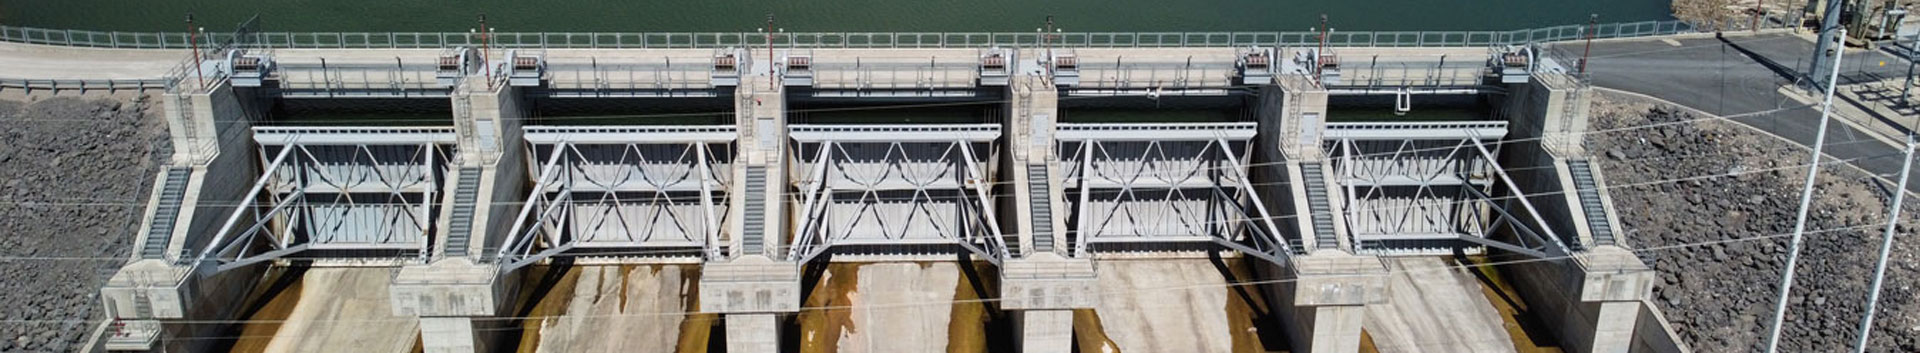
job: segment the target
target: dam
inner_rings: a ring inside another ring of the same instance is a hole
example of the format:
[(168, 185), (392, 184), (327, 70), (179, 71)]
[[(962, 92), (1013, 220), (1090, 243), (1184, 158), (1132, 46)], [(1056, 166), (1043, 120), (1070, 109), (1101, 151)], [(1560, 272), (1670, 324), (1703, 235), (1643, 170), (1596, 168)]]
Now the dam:
[[(1647, 305), (1655, 275), (1625, 246), (1599, 160), (1583, 146), (1590, 88), (1579, 54), (1557, 43), (1587, 37), (1584, 28), (1508, 32), (1133, 34), (748, 35), (732, 34), (479, 35), (443, 34), (324, 35), (244, 31), (212, 36), (163, 82), (106, 82), (107, 88), (159, 90), (177, 153), (158, 176), (130, 261), (100, 291), (110, 319), (102, 347), (111, 352), (196, 352), (219, 348), (218, 337), (246, 331), (233, 350), (406, 352), (708, 350), (739, 352), (952, 350), (972, 343), (990, 351), (1067, 352), (1109, 345), (1131, 351), (1229, 351), (1357, 352), (1450, 336), (1469, 351), (1490, 340), (1548, 339), (1573, 352), (1626, 352), (1673, 344)], [(1550, 328), (1546, 338), (1513, 337), (1463, 266), (1495, 258), (1515, 294)], [(1680, 27), (1656, 24), (1610, 25), (1607, 36), (1671, 34)], [(1460, 324), (1440, 331), (1414, 330), (1437, 312)], [(177, 49), (165, 35), (132, 42)]]

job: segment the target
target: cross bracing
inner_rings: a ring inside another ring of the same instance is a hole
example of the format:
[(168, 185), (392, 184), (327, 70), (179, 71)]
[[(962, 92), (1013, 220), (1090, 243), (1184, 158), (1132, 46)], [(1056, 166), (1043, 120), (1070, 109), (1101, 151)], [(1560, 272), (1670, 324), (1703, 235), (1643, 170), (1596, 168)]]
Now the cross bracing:
[(1159, 244), (1214, 243), (1280, 263), (1293, 251), (1281, 240), (1271, 212), (1255, 194), (1247, 173), (1256, 123), (1206, 123), (1202, 124), (1061, 124), (1058, 144), (1067, 208), (1068, 237), (1073, 256), (1088, 256), (1103, 244)]
[[(1463, 245), (1469, 252), (1491, 247), (1537, 257), (1566, 252), (1563, 242), (1539, 219), (1531, 202), (1497, 162), (1498, 149), (1506, 128), (1503, 122), (1437, 122), (1429, 123), (1329, 123), (1323, 147), (1341, 192), (1350, 241), (1356, 253), (1406, 255), (1446, 254)], [(1513, 231), (1509, 238), (1494, 234), (1502, 229)], [(1511, 195), (1520, 197), (1498, 197), (1494, 195)]]
[(567, 251), (644, 252), (652, 256), (703, 259), (721, 256), (734, 154), (732, 126), (706, 126), (566, 127), (526, 126), (529, 175), (535, 175), (535, 184), (498, 255), (508, 271)]
[(446, 181), (449, 161), (453, 158), (454, 131), (450, 128), (342, 128), (262, 127), (254, 129), (255, 140), (259, 143), (263, 172), (200, 258), (215, 261), (224, 270), (311, 250), (351, 250), (394, 255), (427, 256), (438, 207), (437, 194)]
[(1009, 254), (990, 197), (997, 153), (993, 141), (999, 137), (999, 125), (987, 124), (957, 125), (790, 125), (794, 148), (789, 168), (795, 188), (797, 230), (795, 244), (788, 256), (805, 262), (838, 246), (860, 246), (866, 249), (919, 249), (926, 245), (953, 246), (995, 263)]

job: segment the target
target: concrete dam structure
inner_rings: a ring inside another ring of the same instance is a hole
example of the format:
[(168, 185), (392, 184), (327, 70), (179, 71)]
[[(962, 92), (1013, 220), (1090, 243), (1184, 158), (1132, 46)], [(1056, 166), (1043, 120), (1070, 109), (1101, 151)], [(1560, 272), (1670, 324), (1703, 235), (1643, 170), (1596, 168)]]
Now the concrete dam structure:
[[(163, 101), (176, 153), (156, 182), (134, 256), (100, 291), (112, 322), (105, 347), (112, 351), (199, 352), (218, 342), (192, 339), (250, 332), (235, 347), (281, 352), (674, 351), (676, 346), (737, 352), (844, 351), (948, 351), (986, 337), (994, 351), (1069, 352), (1108, 343), (1122, 351), (1233, 351), (1235, 306), (1272, 319), (1264, 350), (1351, 352), (1454, 336), (1465, 351), (1509, 336), (1474, 282), (1435, 259), (1499, 255), (1506, 278), (1560, 347), (1573, 352), (1640, 352), (1661, 325), (1646, 314), (1653, 273), (1622, 245), (1601, 165), (1583, 146), (1589, 89), (1578, 65), (1538, 45), (1455, 47), (1214, 46), (1177, 48), (1007, 47), (960, 48), (294, 49), (236, 44), (205, 49)], [(1459, 315), (1458, 331), (1424, 332), (1438, 314)], [(1429, 286), (1467, 294), (1468, 299), (1421, 296)], [(1148, 335), (1183, 336), (1197, 343), (1137, 342)], [(1178, 311), (1184, 321), (1156, 321), (1155, 310)]]

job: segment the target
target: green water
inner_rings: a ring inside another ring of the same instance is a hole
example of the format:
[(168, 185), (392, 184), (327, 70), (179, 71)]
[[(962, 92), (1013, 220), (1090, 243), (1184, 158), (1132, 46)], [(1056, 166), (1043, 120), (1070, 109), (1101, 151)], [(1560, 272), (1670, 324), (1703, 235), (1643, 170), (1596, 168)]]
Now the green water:
[(225, 31), (252, 14), (260, 14), (264, 31), (388, 31), (459, 32), (477, 27), (475, 14), (486, 13), (495, 30), (511, 32), (565, 31), (638, 32), (661, 31), (750, 31), (763, 26), (767, 12), (778, 15), (777, 27), (800, 32), (887, 31), (1030, 32), (1041, 25), (1046, 14), (1056, 15), (1058, 27), (1067, 31), (1299, 31), (1317, 25), (1320, 13), (1329, 15), (1335, 30), (1506, 30), (1584, 23), (1589, 14), (1599, 14), (1603, 22), (1626, 22), (1670, 19), (1669, 0), (1056, 0), (845, 0), (823, 1), (730, 0), (660, 1), (608, 0), (164, 0), (0, 0), (0, 24), (52, 28), (130, 31), (184, 31), (184, 14), (192, 12), (208, 31)]

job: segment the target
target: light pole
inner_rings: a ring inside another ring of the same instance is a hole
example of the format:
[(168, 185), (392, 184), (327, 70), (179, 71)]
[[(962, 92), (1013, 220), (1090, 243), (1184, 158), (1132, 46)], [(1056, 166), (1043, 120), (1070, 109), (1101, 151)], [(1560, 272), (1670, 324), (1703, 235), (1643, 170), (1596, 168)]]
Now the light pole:
[[(1833, 50), (1833, 68), (1830, 72), (1831, 77), (1826, 87), (1826, 94), (1822, 104), (1822, 112), (1815, 139), (1797, 213), (1795, 226), (1790, 242), (1789, 251), (1776, 301), (1776, 309), (1770, 325), (1770, 330), (1765, 351), (1769, 353), (1777, 352), (1778, 342), (1785, 313), (1794, 278), (1794, 272), (1803, 239), (1811, 201), (1814, 183), (1818, 174), (1832, 106), (1841, 59), (1844, 53), (1844, 47), (1835, 43), (1837, 49)], [(1830, 40), (1844, 40), (1846, 29), (1837, 29), (1837, 35)]]

